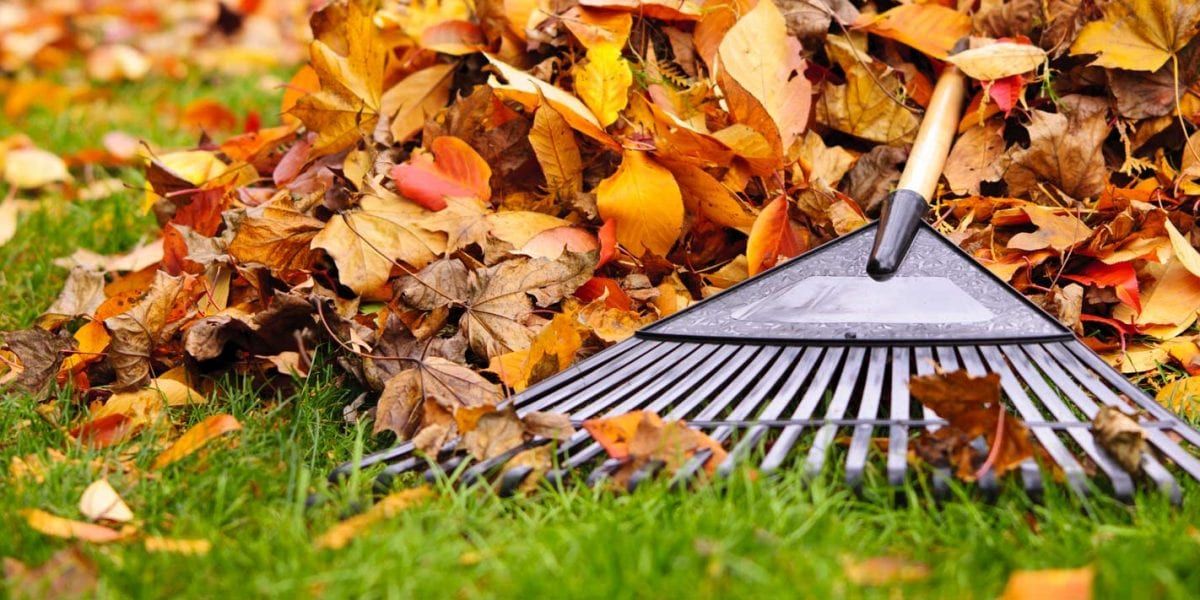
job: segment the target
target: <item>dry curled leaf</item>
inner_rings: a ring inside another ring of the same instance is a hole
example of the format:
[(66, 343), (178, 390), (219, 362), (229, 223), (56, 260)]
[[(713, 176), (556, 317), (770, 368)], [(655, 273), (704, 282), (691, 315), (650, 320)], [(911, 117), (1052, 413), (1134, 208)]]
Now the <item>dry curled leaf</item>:
[(241, 424), (233, 415), (223, 414), (209, 416), (186, 432), (170, 446), (156, 457), (152, 464), (152, 469), (161, 469), (187, 457), (193, 454), (212, 441), (226, 434), (243, 429)]
[(405, 510), (428, 502), (435, 494), (428, 485), (392, 493), (377, 502), (361, 514), (353, 516), (331, 527), (315, 539), (314, 543), (317, 548), (335, 550), (343, 548), (376, 523), (395, 517)]

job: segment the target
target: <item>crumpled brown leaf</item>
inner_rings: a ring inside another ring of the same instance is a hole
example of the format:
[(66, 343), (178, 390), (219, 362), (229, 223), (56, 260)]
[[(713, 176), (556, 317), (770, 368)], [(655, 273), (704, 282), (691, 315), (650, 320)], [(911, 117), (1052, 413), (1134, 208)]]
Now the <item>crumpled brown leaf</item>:
[(1097, 197), (1104, 189), (1106, 168), (1102, 149), (1104, 140), (1111, 129), (1102, 111), (1070, 116), (1033, 110), (1029, 127), (1030, 145), (1026, 148), (1010, 147), (1006, 154), (1007, 164), (1004, 177), (1011, 195), (1039, 198), (1047, 196), (1042, 186), (1053, 186), (1071, 198), (1079, 200)]
[(1094, 433), (1098, 444), (1125, 470), (1133, 475), (1140, 472), (1141, 458), (1147, 447), (1144, 430), (1136, 421), (1115, 407), (1103, 405), (1093, 420)]
[(108, 318), (104, 322), (112, 337), (110, 344), (109, 360), (117, 374), (115, 386), (119, 389), (127, 389), (143, 385), (151, 378), (152, 352), (160, 343), (173, 335), (182, 324), (180, 319), (181, 315), (173, 314), (173, 310), (179, 305), (185, 289), (185, 277), (172, 277), (165, 272), (159, 271), (145, 296), (133, 307), (124, 313)]
[(60, 336), (41, 328), (32, 328), (25, 330), (3, 333), (4, 346), (15, 355), (20, 363), (19, 369), (5, 375), (4, 384), (11, 380), (15, 386), (29, 392), (39, 393), (43, 391), (57, 372), (66, 357), (65, 353), (75, 349), (73, 338)]
[(471, 408), (494, 405), (502, 399), (499, 386), (488, 381), (471, 369), (440, 357), (432, 356), (424, 358), (413, 367), (397, 374), (386, 382), (377, 408), (374, 432), (392, 431), (402, 440), (408, 439), (425, 426), (432, 424), (427, 413), (430, 401), (451, 415), (458, 407)]

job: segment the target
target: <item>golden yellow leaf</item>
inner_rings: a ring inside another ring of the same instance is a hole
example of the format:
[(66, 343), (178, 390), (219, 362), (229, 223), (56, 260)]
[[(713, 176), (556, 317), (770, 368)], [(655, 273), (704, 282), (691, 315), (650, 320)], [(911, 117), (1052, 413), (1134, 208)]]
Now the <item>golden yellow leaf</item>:
[(376, 523), (394, 517), (402, 511), (429, 501), (434, 495), (433, 489), (428, 486), (422, 486), (417, 488), (408, 489), (389, 494), (363, 513), (349, 518), (333, 526), (318, 537), (314, 542), (317, 548), (336, 550), (345, 547), (357, 536)]
[(395, 260), (403, 261), (419, 269), (433, 261), (445, 251), (446, 237), (444, 233), (431, 231), (423, 221), (429, 212), (413, 203), (398, 197), (384, 198), (373, 194), (362, 197), (360, 210), (347, 212), (333, 217), (312, 240), (312, 247), (323, 249), (334, 259), (342, 283), (361, 295), (377, 288), (386, 282)]
[(617, 150), (621, 147), (604, 131), (604, 127), (588, 107), (578, 98), (561, 89), (510, 65), (489, 54), (483, 54), (499, 73), (499, 77), (493, 75), (489, 80), (489, 85), (501, 96), (519, 102), (528, 109), (532, 110), (539, 106), (543, 100), (548, 103), (577, 131), (603, 144), (611, 149)]
[(1183, 236), (1169, 219), (1166, 219), (1165, 225), (1175, 256), (1184, 267), (1193, 275), (1200, 277), (1200, 254), (1192, 244)]
[(1156, 401), (1161, 405), (1186, 418), (1194, 418), (1200, 411), (1200, 377), (1193, 376), (1176, 380), (1162, 387), (1156, 395)]
[(1104, 4), (1104, 18), (1087, 24), (1080, 32), (1071, 47), (1071, 54), (1099, 54), (1092, 64), (1100, 67), (1144, 71), (1157, 71), (1196, 34), (1196, 27), (1200, 19), (1200, 4), (1194, 0), (1120, 0)]
[(101, 544), (120, 540), (125, 537), (122, 533), (110, 528), (99, 525), (66, 519), (39, 509), (26, 509), (19, 511), (29, 526), (40, 533), (45, 535), (67, 539), (76, 539), (88, 542)]
[(713, 176), (700, 168), (688, 163), (663, 161), (663, 165), (670, 170), (679, 186), (685, 206), (690, 214), (698, 214), (718, 224), (748, 233), (756, 218), (756, 211), (741, 200)]
[(868, 22), (864, 27), (867, 31), (895, 40), (918, 50), (927, 55), (935, 58), (944, 59), (959, 39), (970, 34), (972, 29), (971, 19), (968, 14), (931, 2), (919, 4), (902, 4), (885, 12)]
[(169, 447), (155, 458), (152, 465), (152, 469), (160, 469), (189, 456), (211, 441), (228, 433), (240, 430), (243, 426), (232, 416), (225, 413), (208, 417), (187, 431)]
[(1133, 309), (1122, 303), (1113, 310), (1113, 318), (1141, 326), (1158, 325), (1171, 326), (1175, 329), (1188, 325), (1194, 321), (1200, 308), (1200, 277), (1193, 275), (1178, 258), (1173, 258), (1164, 266), (1154, 265), (1158, 272), (1152, 285), (1142, 287), (1141, 296), (1142, 311), (1134, 316)]
[(946, 61), (958, 66), (967, 76), (977, 80), (986, 81), (995, 80), (1032, 71), (1048, 61), (1046, 52), (1037, 46), (1012, 42), (1000, 42), (964, 51), (948, 57)]
[(562, 14), (562, 21), (568, 29), (585, 48), (590, 49), (598, 45), (609, 44), (622, 48), (628, 39), (632, 26), (632, 17), (630, 13), (574, 6)]
[(1149, 346), (1141, 344), (1132, 344), (1123, 349), (1110, 354), (1104, 354), (1103, 358), (1111, 365), (1127, 375), (1144, 372), (1156, 369), (1162, 364), (1167, 362), (1169, 355), (1166, 350), (1159, 346)]
[(670, 250), (679, 236), (683, 221), (684, 209), (680, 190), (671, 172), (659, 165), (643, 152), (630, 150), (624, 152), (621, 164), (613, 175), (600, 182), (596, 189), (598, 210), (602, 219), (615, 221), (617, 240), (635, 256), (640, 256), (648, 250), (663, 257)]
[(550, 104), (537, 108), (528, 138), (538, 161), (546, 178), (549, 192), (566, 194), (577, 193), (582, 190), (582, 161), (579, 148), (574, 137), (574, 133), (565, 119)]
[(625, 108), (628, 102), (628, 92), (633, 80), (629, 64), (621, 55), (620, 47), (609, 44), (596, 45), (587, 51), (587, 62), (581, 67), (576, 67), (574, 75), (575, 91), (596, 116), (600, 124), (606, 127), (616, 121), (621, 110)]
[(539, 331), (528, 348), (503, 354), (492, 358), (487, 370), (497, 374), (504, 383), (519, 393), (530, 385), (558, 372), (570, 365), (583, 342), (579, 325), (573, 313), (564, 312), (558, 314), (545, 326)]
[(211, 542), (204, 539), (180, 539), (155, 536), (148, 536), (143, 539), (143, 546), (147, 552), (181, 554), (187, 556), (202, 556), (208, 554), (211, 549)]
[(511, 245), (515, 248), (521, 248), (540, 233), (556, 228), (570, 226), (570, 222), (548, 214), (531, 211), (503, 211), (486, 215), (486, 220), (490, 227), (490, 234), (497, 239)]
[(910, 143), (919, 125), (919, 118), (896, 100), (904, 95), (904, 87), (893, 75), (868, 72), (878, 66), (864, 53), (859, 50), (857, 55), (848, 41), (837, 36), (829, 36), (826, 49), (844, 70), (846, 82), (841, 85), (826, 84), (816, 108), (816, 117), (818, 121), (840, 131), (869, 140), (889, 144)]
[(386, 55), (386, 49), (374, 24), (367, 0), (352, 0), (344, 14), (344, 23), (340, 23), (346, 42), (346, 54), (341, 54), (320, 38), (310, 44), (311, 63), (320, 81), (320, 89), (299, 99), (289, 113), (300, 119), (309, 130), (318, 134), (311, 151), (313, 157), (336, 153), (350, 147), (363, 137), (370, 134), (378, 121), (381, 104), (383, 72)]
[(389, 126), (394, 142), (399, 143), (406, 141), (423, 127), (426, 121), (444, 107), (449, 99), (452, 76), (456, 65), (452, 63), (434, 65), (412, 74), (382, 94), (381, 99), (381, 113), (388, 116), (390, 120)]

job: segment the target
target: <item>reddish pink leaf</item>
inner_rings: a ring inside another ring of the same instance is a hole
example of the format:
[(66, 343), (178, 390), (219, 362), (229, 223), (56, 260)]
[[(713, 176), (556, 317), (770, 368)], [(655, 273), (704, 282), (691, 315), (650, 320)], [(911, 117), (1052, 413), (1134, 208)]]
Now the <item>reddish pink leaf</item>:
[(997, 104), (1007, 117), (1018, 102), (1023, 92), (1025, 81), (1021, 73), (1007, 77), (992, 81), (987, 88), (988, 94)]
[(564, 250), (579, 253), (583, 253), (597, 250), (599, 246), (596, 237), (583, 228), (570, 226), (550, 228), (534, 236), (520, 249), (521, 253), (529, 256), (556, 259), (561, 256)]
[(613, 219), (608, 219), (598, 231), (598, 237), (600, 245), (600, 253), (597, 268), (601, 267), (612, 259), (616, 253), (616, 221)]
[(1139, 313), (1141, 309), (1139, 285), (1136, 272), (1133, 267), (1131, 262), (1123, 262), (1109, 265), (1099, 261), (1093, 261), (1080, 272), (1075, 274), (1064, 274), (1063, 277), (1086, 285), (1095, 285), (1101, 287), (1113, 287), (1119, 300)]
[(445, 197), (471, 197), (486, 202), (492, 194), (489, 185), (491, 170), (487, 162), (465, 142), (453, 136), (442, 136), (433, 140), (430, 146), (431, 154), (420, 152), (414, 154), (407, 163), (396, 165), (390, 173), (402, 195), (430, 210), (438, 211), (446, 207)]

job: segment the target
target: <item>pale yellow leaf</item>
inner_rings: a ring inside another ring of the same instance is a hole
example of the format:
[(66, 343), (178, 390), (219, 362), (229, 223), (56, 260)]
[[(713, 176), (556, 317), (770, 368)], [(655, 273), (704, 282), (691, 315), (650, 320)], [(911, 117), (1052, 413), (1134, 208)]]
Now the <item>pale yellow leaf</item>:
[(978, 48), (967, 50), (950, 56), (945, 60), (955, 65), (968, 76), (977, 80), (988, 81), (1025, 73), (1034, 70), (1047, 61), (1046, 52), (1037, 46), (1012, 42), (999, 42)]
[(79, 501), (79, 509), (84, 516), (93, 521), (106, 520), (124, 523), (132, 520), (134, 516), (131, 510), (116, 491), (106, 479), (99, 479), (88, 486), (83, 493)]

